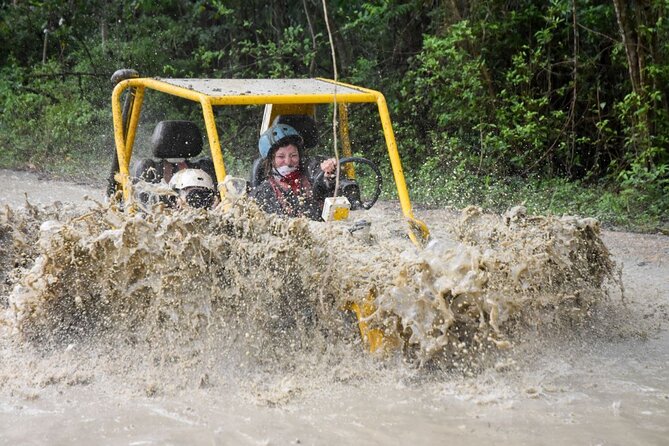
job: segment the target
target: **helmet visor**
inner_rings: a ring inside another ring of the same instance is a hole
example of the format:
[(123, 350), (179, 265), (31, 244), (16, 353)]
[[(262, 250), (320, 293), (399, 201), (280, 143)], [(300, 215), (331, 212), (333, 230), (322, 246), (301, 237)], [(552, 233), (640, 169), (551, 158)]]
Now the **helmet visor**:
[(202, 188), (195, 188), (186, 192), (185, 199), (189, 206), (196, 208), (211, 208), (214, 202), (215, 196), (213, 190)]

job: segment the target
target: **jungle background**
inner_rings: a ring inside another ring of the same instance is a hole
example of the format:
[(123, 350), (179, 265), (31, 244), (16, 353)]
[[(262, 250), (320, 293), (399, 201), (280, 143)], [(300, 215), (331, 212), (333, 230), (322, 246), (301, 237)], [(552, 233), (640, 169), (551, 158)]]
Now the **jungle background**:
[[(532, 213), (592, 215), (613, 228), (669, 232), (669, 33), (668, 0), (383, 0), (377, 1), (327, 0), (327, 10), (336, 56), (338, 79), (382, 91), (388, 103), (411, 196), (417, 206), (462, 206), (474, 204), (496, 212), (523, 202)], [(104, 185), (113, 152), (110, 76), (119, 68), (133, 68), (144, 76), (238, 78), (277, 77), (333, 77), (334, 69), (322, 0), (197, 0), (47, 0), (1, 0), (0, 9), (0, 168), (36, 170), (47, 175)], [(248, 168), (256, 154), (253, 141), (224, 145), (233, 166)], [(180, 114), (178, 104), (164, 103), (165, 116)], [(385, 197), (393, 199), (392, 182), (386, 181)], [(234, 141), (234, 128), (227, 130), (227, 142)]]

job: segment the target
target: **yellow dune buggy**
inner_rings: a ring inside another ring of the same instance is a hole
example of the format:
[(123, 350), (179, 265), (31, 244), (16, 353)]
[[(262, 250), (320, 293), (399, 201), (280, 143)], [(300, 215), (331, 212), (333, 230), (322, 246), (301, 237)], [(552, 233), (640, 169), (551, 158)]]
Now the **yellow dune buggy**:
[[(414, 217), (385, 98), (380, 92), (323, 78), (301, 79), (205, 79), (183, 78), (142, 78), (133, 70), (124, 69), (116, 72), (112, 78), (113, 85), (112, 106), (116, 152), (114, 157), (107, 191), (110, 196), (118, 192), (126, 203), (130, 202), (137, 177), (154, 183), (162, 180), (184, 166), (199, 168), (209, 173), (217, 184), (222, 199), (226, 193), (225, 181), (227, 174), (216, 118), (216, 109), (239, 106), (258, 107), (258, 136), (277, 120), (295, 127), (303, 135), (306, 147), (313, 147), (317, 143), (316, 112), (319, 106), (329, 107), (337, 121), (342, 150), (342, 194), (350, 197), (353, 206), (369, 208), (378, 197), (380, 189), (379, 183), (371, 200), (365, 201), (359, 195), (352, 163), (359, 162), (360, 157), (354, 157), (349, 136), (349, 105), (354, 104), (371, 104), (376, 109), (403, 215), (408, 224), (409, 238), (420, 246), (429, 238), (429, 232), (425, 224)], [(199, 105), (202, 121), (198, 123), (191, 120), (162, 121), (157, 124), (151, 138), (152, 153), (150, 157), (132, 157), (145, 96), (148, 91), (156, 98), (155, 92)], [(368, 329), (363, 319), (373, 311), (371, 305), (352, 304), (350, 308), (357, 314), (361, 332), (372, 351), (383, 344), (382, 332)], [(200, 129), (203, 124), (210, 153), (208, 157), (194, 159), (204, 149)], [(249, 186), (253, 187), (258, 180), (258, 159), (249, 174)]]

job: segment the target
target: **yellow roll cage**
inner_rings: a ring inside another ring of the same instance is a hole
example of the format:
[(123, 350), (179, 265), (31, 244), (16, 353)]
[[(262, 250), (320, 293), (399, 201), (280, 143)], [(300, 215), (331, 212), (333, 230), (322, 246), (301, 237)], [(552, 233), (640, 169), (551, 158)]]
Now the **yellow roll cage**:
[[(118, 160), (118, 173), (116, 179), (121, 186), (124, 200), (129, 203), (132, 184), (129, 172), (129, 166), (146, 88), (199, 103), (201, 106), (217, 182), (223, 182), (226, 172), (213, 110), (213, 106), (254, 105), (266, 105), (263, 123), (264, 130), (276, 115), (290, 113), (314, 114), (315, 104), (334, 104), (338, 106), (340, 131), (344, 156), (350, 156), (350, 144), (348, 138), (348, 118), (345, 105), (351, 103), (377, 103), (378, 110), (401, 207), (404, 216), (409, 224), (409, 236), (416, 245), (423, 245), (429, 237), (429, 231), (425, 224), (414, 217), (385, 98), (380, 92), (323, 78), (307, 79), (199, 79), (177, 78), (133, 78), (120, 81), (115, 87), (112, 96), (112, 106), (116, 152)], [(134, 97), (127, 121), (123, 122), (121, 98), (124, 91), (130, 88)], [(226, 191), (220, 190), (222, 198)]]

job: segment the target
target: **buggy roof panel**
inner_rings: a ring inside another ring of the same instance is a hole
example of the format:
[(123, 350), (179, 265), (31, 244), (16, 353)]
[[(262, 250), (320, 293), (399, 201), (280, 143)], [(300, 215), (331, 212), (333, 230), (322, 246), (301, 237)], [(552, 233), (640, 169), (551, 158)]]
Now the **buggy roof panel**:
[[(310, 79), (209, 79), (187, 78), (153, 78), (154, 81), (207, 96), (216, 102), (225, 103), (239, 102), (232, 99), (243, 97), (245, 103), (266, 103), (274, 101), (283, 102), (287, 100), (292, 102), (299, 97), (305, 102), (324, 103), (337, 101), (346, 102), (375, 102), (380, 94), (375, 91), (340, 83), (325, 79), (314, 78)], [(146, 86), (157, 87), (154, 83), (150, 82)]]

